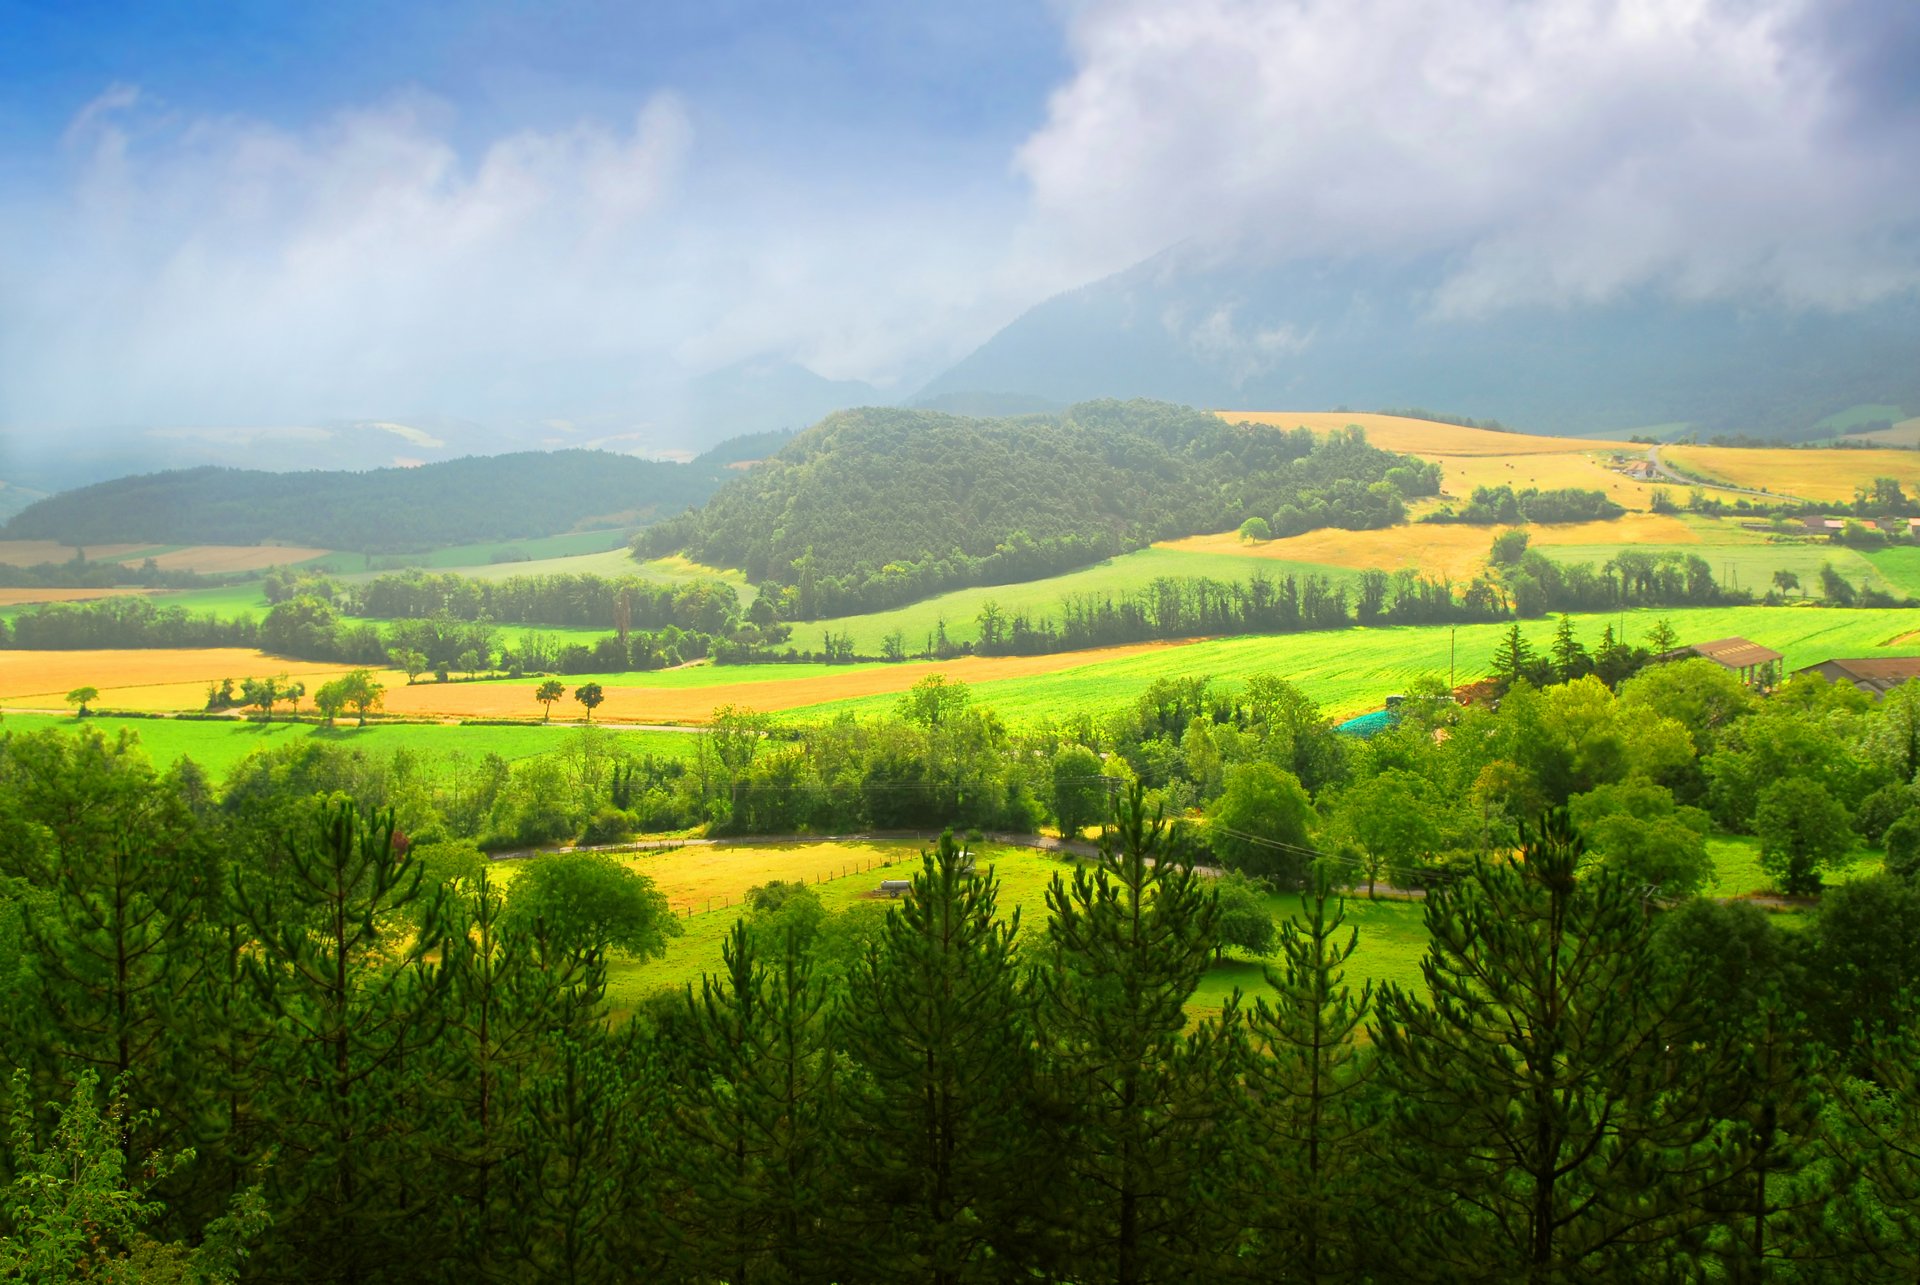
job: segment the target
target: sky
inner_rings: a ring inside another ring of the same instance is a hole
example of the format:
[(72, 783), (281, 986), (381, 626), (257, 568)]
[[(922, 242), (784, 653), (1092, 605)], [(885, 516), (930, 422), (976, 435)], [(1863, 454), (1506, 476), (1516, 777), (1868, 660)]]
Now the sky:
[(1920, 5), (1908, 0), (1121, 0), (506, 3), (0, 1), (0, 446), (34, 447), (128, 433), (372, 421), (601, 433), (662, 447), (688, 382), (741, 361), (790, 361), (903, 398), (1031, 305), (1177, 246), (1233, 261), (1439, 256), (1451, 271), (1429, 304), (1438, 316), (1599, 302), (1636, 288), (1844, 310), (1920, 284)]

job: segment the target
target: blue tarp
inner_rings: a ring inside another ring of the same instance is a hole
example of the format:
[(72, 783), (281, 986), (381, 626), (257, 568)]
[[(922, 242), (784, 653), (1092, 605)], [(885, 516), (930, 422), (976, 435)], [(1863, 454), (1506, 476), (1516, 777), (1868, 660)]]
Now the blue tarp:
[(1368, 738), (1393, 726), (1396, 721), (1396, 711), (1384, 709), (1355, 717), (1337, 725), (1335, 730), (1340, 733)]

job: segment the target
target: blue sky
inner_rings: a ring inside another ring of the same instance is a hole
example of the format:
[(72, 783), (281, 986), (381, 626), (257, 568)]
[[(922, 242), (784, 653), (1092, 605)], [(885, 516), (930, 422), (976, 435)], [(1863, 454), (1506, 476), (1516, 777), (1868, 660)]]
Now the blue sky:
[(1455, 270), (1430, 303), (1437, 315), (1598, 302), (1633, 289), (1842, 309), (1920, 284), (1920, 6), (1906, 0), (1090, 0), (753, 3), (28, 3), (0, 0), (0, 429), (10, 441), (436, 417), (534, 437), (559, 432), (665, 447), (690, 381), (747, 359), (780, 359), (905, 396), (1034, 303), (1180, 244), (1246, 261), (1437, 257)]

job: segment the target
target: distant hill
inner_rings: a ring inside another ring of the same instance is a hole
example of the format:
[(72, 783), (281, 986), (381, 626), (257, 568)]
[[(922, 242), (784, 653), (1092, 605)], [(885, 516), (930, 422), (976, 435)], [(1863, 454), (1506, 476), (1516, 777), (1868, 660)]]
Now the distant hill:
[(830, 380), (796, 363), (772, 358), (758, 358), (736, 363), (693, 380), (688, 388), (682, 435), (687, 444), (700, 449), (733, 437), (783, 430), (797, 432), (836, 410), (880, 404), (887, 400), (874, 386), (858, 380)]
[(640, 524), (704, 499), (718, 487), (724, 471), (713, 463), (674, 464), (597, 451), (573, 450), (464, 458), (412, 468), (281, 473), (207, 467), (139, 475), (91, 485), (40, 500), (12, 516), (0, 532), (7, 539), (47, 539), (75, 545), (139, 542), (167, 544), (252, 544), (270, 541), (365, 552), (408, 552), (491, 540), (530, 538), (594, 526)]
[(1436, 491), (1439, 470), (1369, 445), (1357, 437), (1228, 424), (1216, 416), (1167, 403), (1100, 401), (1071, 406), (1057, 415), (982, 420), (917, 410), (867, 408), (836, 413), (795, 438), (774, 456), (729, 481), (704, 507), (651, 528), (638, 543), (650, 555), (684, 550), (701, 563), (742, 568), (752, 579), (792, 588), (790, 615), (803, 619), (902, 603), (961, 584), (1013, 582), (1056, 573), (1159, 538), (1231, 529), (1252, 515), (1293, 526), (1379, 527), (1403, 517), (1402, 495)]
[(1437, 316), (1433, 301), (1451, 265), (1431, 260), (1404, 264), (1299, 264), (1255, 270), (1177, 250), (1032, 308), (915, 395), (915, 404), (950, 405), (1025, 397), (1065, 403), (1093, 396), (1161, 398), (1206, 406), (1388, 407), (1433, 406), (1534, 432), (1593, 435), (1680, 424), (1701, 438), (1734, 433), (1780, 439), (1823, 437), (1833, 416), (1864, 405), (1920, 406), (1920, 301), (1910, 296), (1851, 312), (1789, 311), (1756, 303), (1684, 303), (1644, 294), (1601, 306), (1513, 309), (1474, 319)]

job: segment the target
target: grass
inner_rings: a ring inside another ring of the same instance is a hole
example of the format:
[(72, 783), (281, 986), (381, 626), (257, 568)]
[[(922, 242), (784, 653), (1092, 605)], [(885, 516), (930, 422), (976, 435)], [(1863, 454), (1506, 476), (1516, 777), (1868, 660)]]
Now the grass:
[[(1714, 876), (1704, 893), (1716, 897), (1739, 897), (1777, 892), (1773, 878), (1764, 871), (1760, 863), (1759, 840), (1753, 836), (1717, 834), (1707, 839), (1708, 855), (1714, 867)], [(1869, 876), (1883, 869), (1883, 854), (1877, 848), (1855, 847), (1839, 866), (1823, 872), (1822, 883), (1831, 886)]]
[[(1451, 632), (1460, 682), (1482, 675), (1507, 623), (1458, 626), (1410, 626), (1222, 639), (1158, 649), (1056, 672), (975, 685), (973, 699), (1016, 723), (1037, 723), (1079, 712), (1102, 713), (1131, 702), (1154, 681), (1204, 675), (1232, 683), (1265, 671), (1288, 677), (1335, 715), (1378, 708), (1383, 697), (1423, 675), (1448, 676)], [(1642, 641), (1658, 619), (1666, 618), (1684, 642), (1743, 635), (1784, 653), (1789, 671), (1838, 655), (1866, 655), (1913, 628), (1912, 612), (1897, 610), (1851, 610), (1810, 606), (1643, 610), (1573, 617), (1578, 635), (1591, 647), (1609, 623), (1629, 641)], [(793, 710), (793, 718), (823, 718), (843, 712), (870, 714), (889, 708), (892, 697), (874, 696)], [(1524, 622), (1521, 629), (1537, 649), (1545, 649), (1557, 624), (1553, 620)]]
[[(253, 752), (314, 740), (378, 754), (400, 749), (429, 754), (461, 753), (475, 760), (491, 752), (512, 761), (561, 748), (570, 729), (559, 725), (513, 727), (474, 725), (374, 724), (358, 729), (349, 719), (332, 729), (313, 724), (282, 722), (265, 724), (235, 720), (198, 720), (91, 717), (85, 720), (51, 715), (8, 714), (0, 725), (0, 732), (23, 732), (54, 728), (71, 731), (85, 725), (111, 738), (123, 729), (135, 735), (154, 766), (163, 770), (182, 758), (191, 758), (218, 779)], [(693, 754), (693, 738), (683, 733), (620, 731), (607, 734), (631, 753), (680, 758)]]
[(608, 528), (518, 540), (505, 540), (446, 547), (416, 554), (377, 554), (355, 557), (356, 565), (341, 569), (353, 571), (396, 570), (413, 567), (432, 569), (472, 568), (515, 564), (496, 564), (493, 559), (498, 555), (523, 554), (529, 559), (555, 559), (625, 548), (631, 532), (625, 529)]

